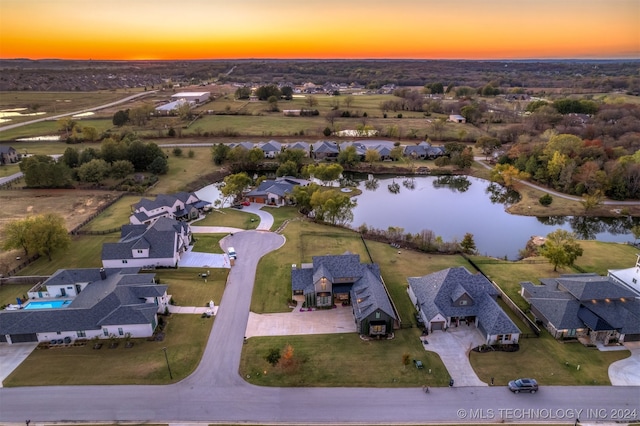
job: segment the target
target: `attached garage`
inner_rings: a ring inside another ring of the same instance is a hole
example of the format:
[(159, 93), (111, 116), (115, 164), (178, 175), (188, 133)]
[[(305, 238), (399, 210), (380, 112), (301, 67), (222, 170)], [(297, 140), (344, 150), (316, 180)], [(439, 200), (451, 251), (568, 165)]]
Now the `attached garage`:
[(429, 323), (431, 324), (431, 331), (440, 331), (444, 330), (445, 326), (445, 322), (437, 321)]
[(640, 341), (640, 334), (625, 334), (624, 338), (624, 342), (635, 342)]
[(14, 334), (10, 335), (11, 342), (14, 343), (36, 342), (38, 341), (36, 333), (29, 333), (25, 334)]
[(0, 343), (6, 343), (7, 341), (6, 337), (3, 333), (1, 336), (0, 334)]

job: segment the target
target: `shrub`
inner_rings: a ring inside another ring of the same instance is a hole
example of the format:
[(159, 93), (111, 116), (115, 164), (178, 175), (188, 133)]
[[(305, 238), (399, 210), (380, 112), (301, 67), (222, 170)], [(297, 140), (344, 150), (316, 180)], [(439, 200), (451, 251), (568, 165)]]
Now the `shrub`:
[(539, 203), (544, 206), (549, 206), (553, 201), (553, 199), (551, 195), (547, 193), (548, 194), (545, 194), (539, 198)]
[(265, 358), (267, 362), (273, 366), (277, 365), (281, 357), (280, 349), (276, 348), (271, 348)]

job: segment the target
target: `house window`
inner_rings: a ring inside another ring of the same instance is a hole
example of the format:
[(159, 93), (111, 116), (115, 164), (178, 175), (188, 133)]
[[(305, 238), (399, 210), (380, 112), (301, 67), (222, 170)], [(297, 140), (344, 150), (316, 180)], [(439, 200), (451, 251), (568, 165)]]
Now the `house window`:
[(376, 312), (375, 315), (376, 319), (380, 319), (380, 312)]
[(512, 335), (510, 334), (508, 334), (503, 336), (503, 341), (511, 341), (512, 339)]
[(61, 335), (61, 332), (59, 331), (56, 332), (57, 335)]
[(82, 338), (86, 337), (86, 332), (84, 331), (77, 331), (77, 336), (78, 338)]
[(329, 306), (331, 303), (331, 296), (318, 296), (317, 299), (317, 306)]
[(126, 260), (122, 260), (123, 265), (124, 264), (127, 264), (129, 262)]
[(118, 330), (118, 334), (121, 336), (125, 335), (124, 334), (123, 329), (119, 327)]
[(142, 252), (143, 254), (143, 250), (139, 249), (138, 248), (137, 253), (141, 254)]
[(467, 305), (468, 301), (463, 299), (464, 300), (461, 300), (459, 301), (459, 305), (462, 306)]
[(386, 325), (382, 324), (383, 325), (371, 325), (370, 330), (370, 334), (375, 334), (373, 335), (381, 334), (385, 334), (386, 330)]
[(107, 328), (103, 328), (103, 335), (106, 337), (110, 336), (109, 335), (108, 329)]
[(632, 281), (634, 284), (637, 283), (637, 279), (635, 278), (633, 278)]

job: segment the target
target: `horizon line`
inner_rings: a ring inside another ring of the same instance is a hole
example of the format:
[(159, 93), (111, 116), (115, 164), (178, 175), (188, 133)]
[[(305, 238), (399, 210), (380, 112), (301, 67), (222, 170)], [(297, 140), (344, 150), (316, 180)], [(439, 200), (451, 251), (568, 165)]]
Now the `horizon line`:
[(579, 60), (588, 61), (640, 61), (640, 56), (634, 57), (590, 57), (579, 56), (575, 57), (541, 57), (519, 58), (466, 58), (462, 57), (458, 58), (413, 58), (409, 57), (403, 58), (377, 58), (373, 57), (367, 58), (315, 58), (311, 57), (307, 58), (302, 57), (298, 58), (257, 57), (249, 58), (245, 57), (235, 58), (201, 58), (147, 59), (124, 59), (102, 58), (98, 59), (88, 58), (55, 58), (57, 57), (43, 58), (15, 57), (9, 58), (0, 58), (0, 61), (59, 61), (128, 62), (154, 62), (199, 61), (310, 61), (467, 61), (471, 62), (476, 61), (500, 61), (498, 62), (510, 61), (514, 62), (521, 61), (575, 61)]

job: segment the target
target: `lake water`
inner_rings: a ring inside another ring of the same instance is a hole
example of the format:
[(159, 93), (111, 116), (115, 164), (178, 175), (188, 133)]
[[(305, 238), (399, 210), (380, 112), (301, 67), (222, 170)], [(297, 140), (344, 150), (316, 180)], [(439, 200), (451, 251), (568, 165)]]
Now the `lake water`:
[(506, 212), (504, 207), (513, 199), (502, 188), (484, 180), (467, 176), (441, 178), (429, 176), (410, 179), (399, 178), (377, 179), (377, 189), (366, 189), (372, 186), (372, 180), (359, 180), (358, 187), (363, 193), (357, 197), (357, 206), (353, 211), (354, 219), (350, 225), (355, 229), (364, 224), (371, 228), (386, 230), (391, 226), (404, 228), (404, 232), (414, 234), (424, 230), (431, 230), (446, 241), (461, 240), (467, 232), (472, 233), (479, 253), (485, 255), (517, 259), (519, 250), (523, 249), (531, 236), (544, 236), (559, 228), (574, 232), (582, 239), (593, 239), (610, 242), (624, 242), (633, 241), (633, 237), (629, 230), (632, 225), (629, 219), (566, 217), (541, 218), (513, 215)]
[[(404, 233), (416, 234), (424, 230), (431, 230), (446, 241), (461, 240), (467, 232), (473, 234), (479, 254), (514, 260), (518, 258), (518, 253), (532, 236), (544, 236), (559, 228), (574, 232), (582, 239), (593, 239), (609, 242), (629, 242), (634, 240), (629, 228), (634, 224), (628, 218), (606, 218), (560, 217), (541, 218), (513, 215), (505, 211), (506, 205), (513, 200), (514, 194), (507, 193), (500, 187), (482, 179), (464, 176), (446, 177), (423, 176), (406, 179), (400, 177), (372, 179), (358, 175), (350, 177), (363, 193), (356, 197), (357, 206), (353, 211), (354, 219), (350, 226), (355, 229), (364, 224), (371, 228), (386, 230), (391, 226), (404, 228)], [(221, 197), (216, 185), (210, 185), (195, 192), (200, 198), (213, 203)]]

